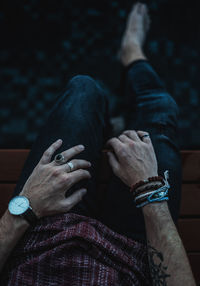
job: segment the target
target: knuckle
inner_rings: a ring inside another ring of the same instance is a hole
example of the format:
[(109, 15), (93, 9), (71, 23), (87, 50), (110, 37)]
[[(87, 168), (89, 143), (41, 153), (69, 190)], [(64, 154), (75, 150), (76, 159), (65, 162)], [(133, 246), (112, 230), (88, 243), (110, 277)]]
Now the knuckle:
[(52, 174), (54, 177), (58, 177), (60, 175), (60, 171), (61, 170), (57, 169), (54, 168), (52, 172)]
[(63, 176), (63, 183), (69, 184), (73, 181), (72, 180), (71, 176)]
[(126, 157), (126, 152), (122, 147), (119, 152), (121, 157), (124, 158)]
[(70, 177), (68, 176), (63, 175), (61, 176), (60, 176), (59, 180), (59, 184), (63, 186), (64, 185), (70, 185), (71, 181)]
[(126, 130), (122, 133), (129, 135), (130, 135), (132, 131), (130, 130)]
[(128, 146), (131, 148), (133, 148), (135, 144), (133, 141), (129, 141), (131, 142), (128, 142)]
[(59, 180), (61, 184), (67, 183), (67, 181), (68, 181), (66, 177), (62, 175), (63, 176), (60, 176)]

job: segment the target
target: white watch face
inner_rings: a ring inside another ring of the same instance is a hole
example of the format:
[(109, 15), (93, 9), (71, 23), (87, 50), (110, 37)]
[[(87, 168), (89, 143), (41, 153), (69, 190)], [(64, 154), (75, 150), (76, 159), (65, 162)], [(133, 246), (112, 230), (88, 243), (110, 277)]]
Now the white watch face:
[(24, 213), (29, 207), (29, 201), (26, 197), (22, 196), (17, 196), (13, 198), (9, 203), (9, 204), (8, 208), (11, 214), (16, 215), (20, 215)]

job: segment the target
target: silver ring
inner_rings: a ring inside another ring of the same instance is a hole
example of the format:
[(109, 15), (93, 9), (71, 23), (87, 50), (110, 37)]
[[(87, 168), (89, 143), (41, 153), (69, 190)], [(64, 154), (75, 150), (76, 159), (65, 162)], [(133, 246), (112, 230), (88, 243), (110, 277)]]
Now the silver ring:
[(54, 158), (54, 160), (57, 165), (61, 165), (65, 163), (65, 157), (60, 153), (61, 154), (57, 154)]
[(142, 136), (141, 139), (141, 140), (146, 137), (150, 137), (150, 135), (148, 134), (146, 134)]
[(67, 165), (69, 166), (70, 170), (69, 172), (72, 172), (74, 167), (73, 163), (72, 162), (68, 162)]

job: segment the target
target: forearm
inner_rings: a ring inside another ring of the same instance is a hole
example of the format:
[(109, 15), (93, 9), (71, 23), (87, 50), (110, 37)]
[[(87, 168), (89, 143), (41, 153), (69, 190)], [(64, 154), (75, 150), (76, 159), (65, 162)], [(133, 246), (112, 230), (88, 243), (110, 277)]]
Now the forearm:
[(147, 205), (143, 207), (143, 211), (145, 222), (148, 244), (148, 251), (149, 263), (153, 284), (154, 285), (169, 285), (173, 286), (184, 285), (191, 286), (195, 285), (195, 283), (188, 259), (186, 253), (179, 235), (171, 217), (166, 201), (165, 203), (151, 204)]
[(23, 218), (19, 217), (12, 216), (7, 210), (3, 216), (0, 221), (0, 273), (9, 256), (12, 251), (17, 243), (23, 235), (29, 226), (29, 225)]

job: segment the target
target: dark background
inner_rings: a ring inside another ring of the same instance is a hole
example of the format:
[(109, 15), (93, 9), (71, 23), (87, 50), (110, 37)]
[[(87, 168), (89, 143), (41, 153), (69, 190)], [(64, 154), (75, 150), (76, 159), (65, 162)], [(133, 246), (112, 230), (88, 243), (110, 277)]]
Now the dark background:
[[(121, 36), (125, 26), (127, 16), (134, 1), (127, 0), (121, 1), (72, 1), (32, 0), (10, 1), (0, 1), (0, 148), (30, 148), (54, 100), (66, 85), (67, 80), (78, 73), (88, 74), (104, 81), (114, 95), (119, 98), (118, 90), (121, 73), (120, 65), (117, 59), (117, 52), (119, 48)], [(200, 18), (198, 6), (198, 1), (151, 0), (147, 2), (151, 13), (152, 25), (144, 51), (165, 82), (168, 89), (180, 107), (179, 125), (181, 134), (181, 149), (200, 149), (200, 99), (199, 94), (200, 80), (199, 73), (200, 69), (199, 60), (200, 36)]]

